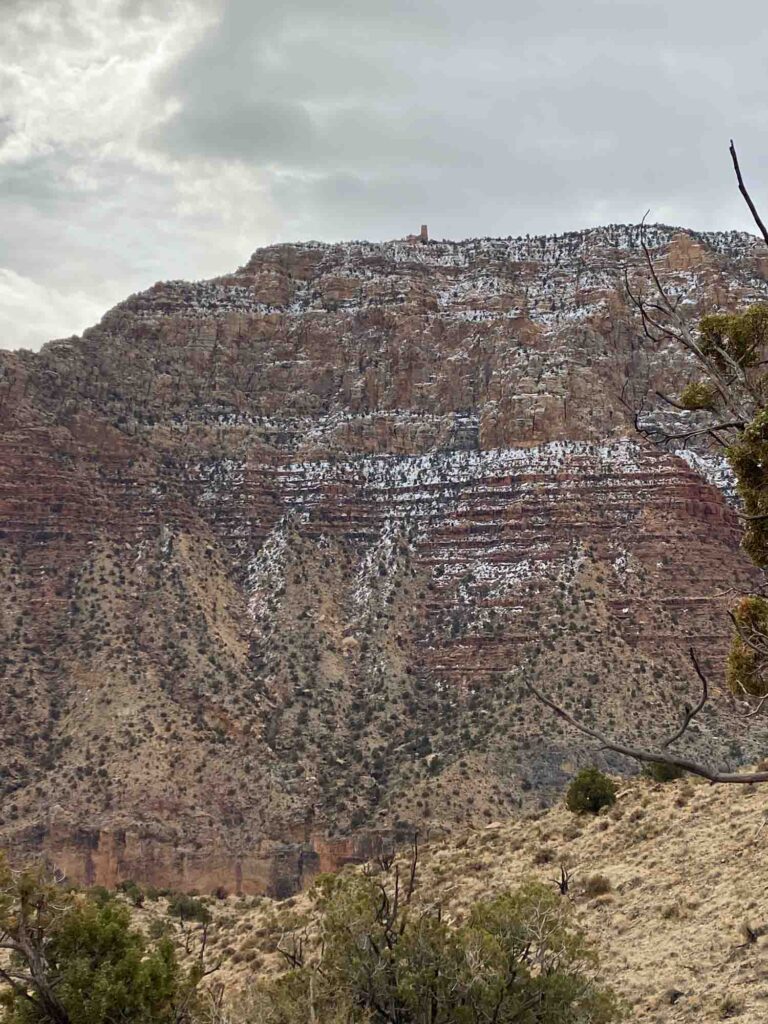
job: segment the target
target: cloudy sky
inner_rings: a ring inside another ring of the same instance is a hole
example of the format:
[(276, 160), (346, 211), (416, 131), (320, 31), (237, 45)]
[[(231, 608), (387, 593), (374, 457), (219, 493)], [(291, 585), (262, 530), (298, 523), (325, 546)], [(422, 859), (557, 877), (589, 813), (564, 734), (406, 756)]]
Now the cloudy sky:
[(768, 16), (759, 0), (539, 0), (68, 0), (0, 0), (0, 348), (29, 347), (82, 330), (118, 300), (161, 279), (209, 277), (236, 268), (260, 245), (302, 239), (385, 239), (403, 236), (425, 221), (436, 238), (556, 232), (604, 223), (637, 221), (649, 206), (654, 220), (701, 228), (752, 228), (733, 184), (727, 149), (729, 136), (736, 138), (747, 179), (768, 214)]

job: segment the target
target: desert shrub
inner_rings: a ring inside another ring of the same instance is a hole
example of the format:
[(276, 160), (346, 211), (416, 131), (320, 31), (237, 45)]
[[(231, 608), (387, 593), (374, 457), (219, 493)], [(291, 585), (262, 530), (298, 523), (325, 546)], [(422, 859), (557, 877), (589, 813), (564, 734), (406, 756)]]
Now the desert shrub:
[(682, 768), (662, 762), (651, 762), (646, 765), (643, 770), (643, 774), (654, 781), (660, 783), (664, 783), (676, 780), (682, 778), (685, 773)]
[(616, 787), (612, 780), (595, 767), (581, 769), (569, 786), (566, 795), (566, 805), (573, 813), (597, 813), (604, 807), (614, 805), (616, 798)]
[(619, 1018), (619, 1005), (613, 994), (594, 979), (595, 953), (572, 923), (570, 905), (545, 885), (529, 883), (518, 890), (475, 904), (463, 925), (452, 928), (436, 910), (414, 909), (405, 898), (395, 903), (392, 883), (358, 875), (322, 877), (317, 896), (321, 931), (318, 961), (257, 984), (250, 1018), (273, 1024), (307, 1024), (314, 1019), (329, 1024), (413, 1024), (427, 1020), (434, 1024), (481, 1024), (488, 1021), (546, 1024), (606, 1024)]
[(126, 880), (119, 884), (118, 890), (124, 893), (133, 905), (137, 907), (141, 907), (145, 899), (145, 895), (142, 889), (132, 880)]
[(202, 923), (207, 923), (211, 921), (211, 913), (201, 900), (186, 894), (175, 894), (169, 902), (168, 911), (169, 916), (180, 918), (187, 921), (193, 920)]
[(607, 894), (611, 891), (612, 887), (610, 880), (605, 875), (597, 874), (593, 874), (584, 880), (582, 887), (584, 894), (589, 897), (594, 897)]
[(173, 926), (168, 922), (155, 917), (150, 922), (147, 929), (149, 937), (154, 940), (169, 936), (173, 930)]
[(89, 898), (99, 906), (105, 906), (112, 898), (113, 894), (106, 887), (99, 885), (93, 885), (88, 891)]
[(728, 994), (721, 999), (718, 1005), (718, 1013), (721, 1020), (735, 1017), (741, 1014), (744, 1009), (744, 1004), (742, 1000), (735, 996)]
[(535, 864), (540, 865), (550, 864), (555, 860), (556, 852), (551, 846), (546, 846), (546, 845), (539, 848), (535, 851), (533, 859)]
[(660, 913), (663, 920), (672, 920), (679, 919), (682, 915), (682, 909), (680, 903), (676, 901), (661, 908)]
[(163, 897), (169, 897), (172, 895), (170, 890), (158, 888), (150, 885), (144, 888), (144, 891), (146, 898), (154, 902)]

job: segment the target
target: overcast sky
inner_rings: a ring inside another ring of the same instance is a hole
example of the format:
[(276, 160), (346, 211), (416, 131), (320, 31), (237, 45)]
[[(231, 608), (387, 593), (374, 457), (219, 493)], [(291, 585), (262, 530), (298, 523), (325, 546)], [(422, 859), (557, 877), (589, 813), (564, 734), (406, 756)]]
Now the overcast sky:
[(0, 347), (31, 347), (80, 331), (126, 295), (162, 279), (208, 277), (237, 268), (260, 245), (304, 239), (389, 239), (414, 231), (425, 221), (436, 238), (558, 232), (611, 222), (634, 222), (650, 207), (653, 220), (705, 229), (752, 228), (732, 181), (727, 144), (735, 136), (748, 182), (768, 214), (768, 13), (760, 0), (543, 0), (55, 0), (0, 0)]

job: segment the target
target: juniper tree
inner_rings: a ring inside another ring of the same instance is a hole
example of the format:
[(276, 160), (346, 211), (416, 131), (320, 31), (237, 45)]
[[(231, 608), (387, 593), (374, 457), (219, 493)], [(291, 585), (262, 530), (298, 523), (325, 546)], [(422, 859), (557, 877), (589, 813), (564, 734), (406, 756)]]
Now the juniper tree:
[(413, 872), (403, 881), (391, 863), (378, 876), (362, 873), (320, 877), (315, 890), (319, 927), (312, 944), (303, 932), (283, 936), (280, 947), (291, 968), (278, 978), (260, 981), (253, 993), (252, 1018), (267, 1024), (514, 1024), (608, 1024), (622, 1016), (619, 1001), (596, 977), (596, 954), (571, 919), (571, 904), (550, 887), (534, 883), (474, 904), (464, 924), (451, 925), (438, 905), (414, 901)]
[(43, 869), (12, 870), (6, 861), (0, 858), (0, 1021), (4, 1024), (105, 1024), (118, 1020), (127, 1024), (190, 1024), (196, 1006), (197, 988), (202, 972), (197, 965), (189, 972), (180, 969), (172, 943), (167, 938), (153, 944), (131, 925), (129, 908), (111, 898), (98, 900), (65, 889), (61, 880)]

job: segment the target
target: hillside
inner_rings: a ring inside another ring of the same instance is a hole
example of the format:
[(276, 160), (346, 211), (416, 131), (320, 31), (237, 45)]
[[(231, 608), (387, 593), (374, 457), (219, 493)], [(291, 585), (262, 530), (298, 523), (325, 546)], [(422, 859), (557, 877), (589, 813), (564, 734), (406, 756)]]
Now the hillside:
[[(0, 697), (0, 842), (20, 855), (42, 849), (78, 881), (111, 885), (126, 877), (176, 887), (289, 895), (316, 873), (371, 854), (384, 837), (422, 827), (445, 832), (544, 804), (595, 751), (532, 703), (522, 685), (527, 674), (580, 712), (628, 735), (666, 732), (694, 687), (685, 652), (693, 644), (716, 680), (729, 639), (727, 587), (747, 590), (759, 577), (743, 553), (726, 470), (711, 453), (662, 451), (644, 435), (671, 417), (656, 391), (674, 391), (693, 372), (679, 351), (647, 341), (627, 306), (624, 272), (642, 286), (644, 268), (636, 228), (615, 226), (550, 238), (277, 246), (259, 251), (237, 272), (210, 282), (159, 284), (117, 306), (81, 338), (52, 342), (39, 353), (0, 353)], [(766, 298), (768, 263), (750, 235), (693, 233), (659, 226), (648, 233), (666, 280), (690, 315)], [(745, 731), (732, 700), (719, 692), (690, 741), (700, 757), (736, 764), (765, 750), (763, 735)], [(599, 755), (615, 771), (632, 767)]]
[[(761, 787), (714, 787), (691, 779), (663, 785), (638, 779), (622, 785), (616, 806), (598, 816), (575, 817), (558, 802), (549, 810), (459, 831), (449, 840), (434, 840), (421, 847), (416, 904), (442, 904), (449, 919), (459, 924), (472, 903), (519, 885), (523, 879), (536, 878), (553, 885), (565, 861), (572, 870), (569, 895), (576, 920), (599, 948), (601, 974), (629, 1004), (632, 1021), (661, 1023), (714, 1021), (734, 1017), (745, 1024), (763, 1022), (768, 1008), (765, 957), (768, 940), (768, 899), (759, 881), (764, 865), (765, 805)], [(311, 893), (277, 903), (260, 897), (205, 901), (213, 915), (209, 961), (224, 960), (212, 980), (224, 983), (232, 1006), (249, 1007), (248, 991), (257, 977), (286, 969), (286, 962), (275, 947), (292, 927), (311, 935), (316, 916)], [(139, 925), (148, 929), (153, 921), (168, 921), (165, 900), (148, 900), (135, 914)], [(405, 866), (409, 859), (407, 846), (399, 855)], [(757, 935), (747, 943), (747, 928)]]

